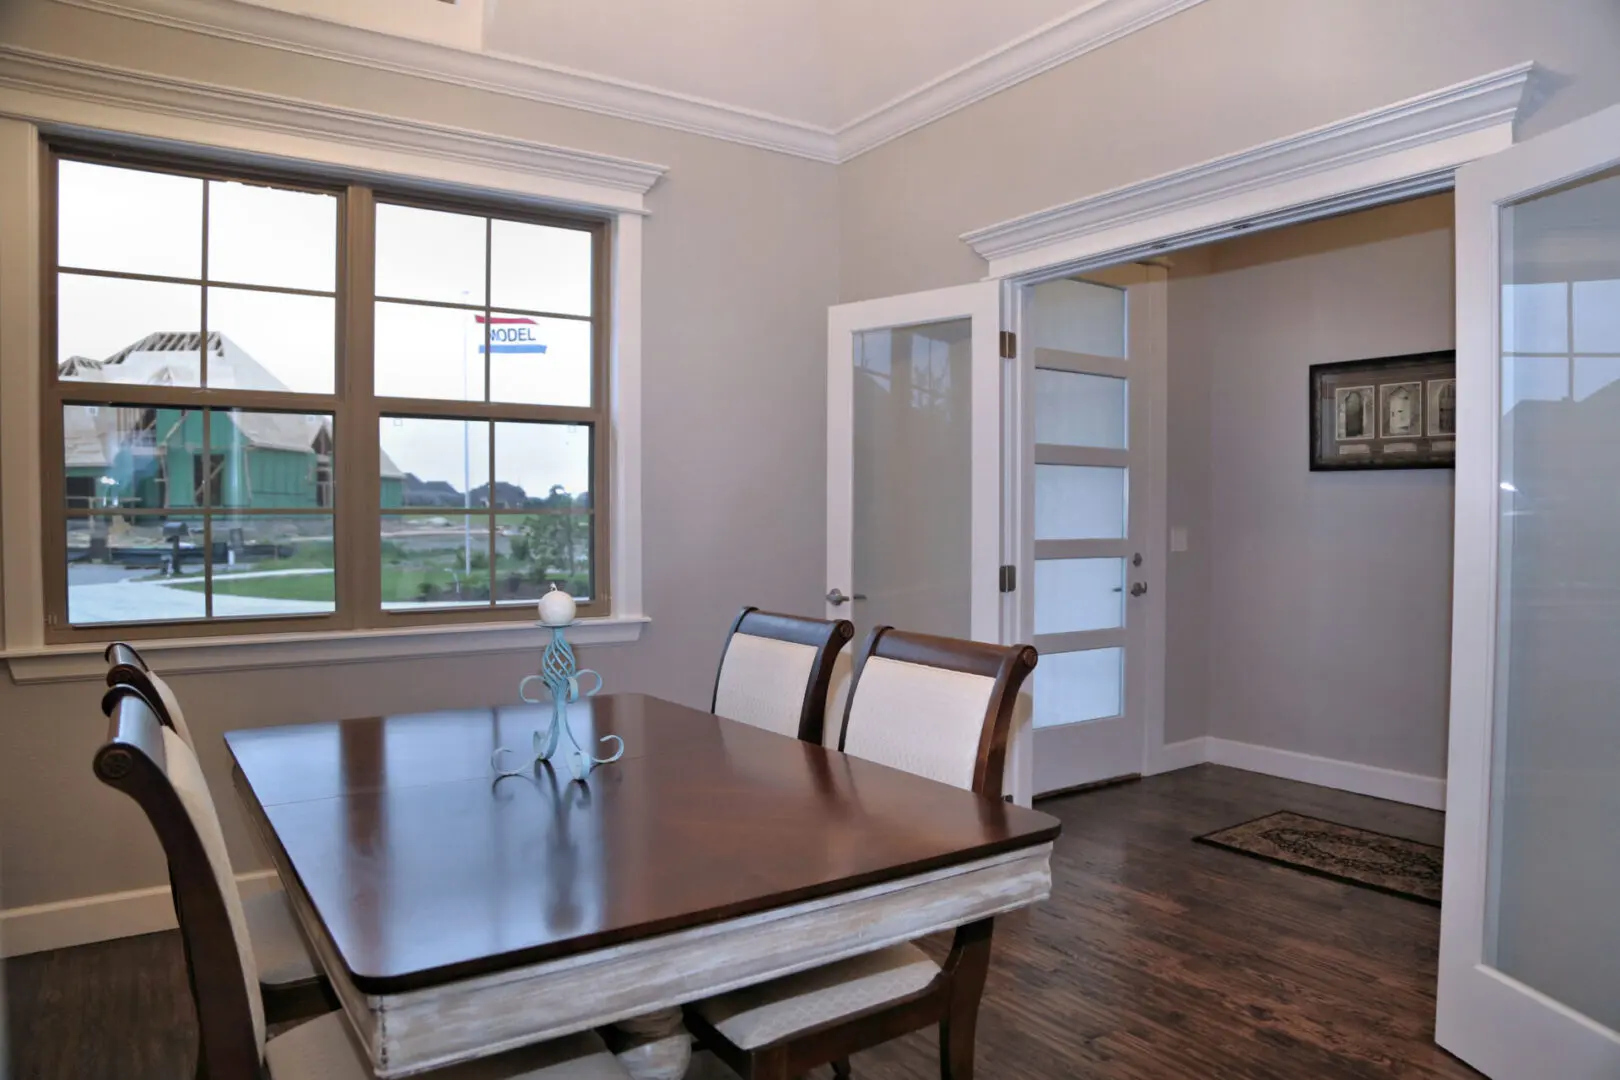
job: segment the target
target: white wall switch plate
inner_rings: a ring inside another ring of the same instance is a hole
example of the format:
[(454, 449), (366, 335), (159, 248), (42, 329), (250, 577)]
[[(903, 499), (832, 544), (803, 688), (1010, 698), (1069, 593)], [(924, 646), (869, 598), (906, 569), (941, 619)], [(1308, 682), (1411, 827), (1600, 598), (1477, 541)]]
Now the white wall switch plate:
[(1170, 551), (1174, 553), (1186, 552), (1188, 548), (1188, 533), (1186, 527), (1171, 527), (1169, 534)]

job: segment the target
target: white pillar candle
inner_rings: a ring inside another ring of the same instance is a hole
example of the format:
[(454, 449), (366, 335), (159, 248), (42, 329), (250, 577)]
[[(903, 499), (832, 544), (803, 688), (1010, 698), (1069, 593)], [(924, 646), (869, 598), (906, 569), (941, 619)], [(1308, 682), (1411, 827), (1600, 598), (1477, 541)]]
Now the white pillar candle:
[(554, 584), (551, 591), (545, 594), (538, 603), (539, 621), (547, 626), (566, 626), (575, 620), (577, 608), (574, 598)]

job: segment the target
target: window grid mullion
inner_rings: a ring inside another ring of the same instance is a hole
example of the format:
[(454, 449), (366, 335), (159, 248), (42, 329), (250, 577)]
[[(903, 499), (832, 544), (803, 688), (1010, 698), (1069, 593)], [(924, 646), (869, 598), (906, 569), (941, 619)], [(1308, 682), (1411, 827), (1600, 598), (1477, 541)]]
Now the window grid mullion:
[[(485, 231), (483, 348), (482, 352), (484, 380), (483, 402), (492, 402), (492, 311), (491, 307), (492, 291), (492, 218), (485, 216), (484, 221)], [(489, 502), (493, 505), (493, 486), (490, 486), (491, 496)], [(493, 455), (490, 466), (493, 470)], [(493, 485), (493, 471), (490, 480)]]
[[(496, 505), (495, 493), (497, 472), (495, 423), (491, 422), (487, 427), (489, 473), (486, 489), (487, 493), (486, 502), (488, 541), (489, 604), (492, 608), (496, 602), (496, 533), (497, 519), (495, 515)], [(489, 352), (486, 347), (486, 365)]]
[[(214, 615), (211, 532), (213, 503), (212, 492), (212, 454), (211, 423), (212, 409), (203, 409), (201, 413), (202, 442), (201, 459), (201, 499), (193, 499), (202, 509), (203, 533), (203, 555), (205, 618), (212, 619)], [(198, 459), (194, 457), (192, 482), (195, 495), (200, 480), (196, 473)], [(175, 565), (174, 571), (177, 575), (183, 570), (183, 565)]]
[(341, 351), (343, 367), (343, 445), (348, 449), (345, 492), (337, 499), (345, 540), (340, 583), (345, 623), (352, 627), (377, 626), (380, 607), (380, 451), (376, 402), (371, 392), (374, 384), (374, 339), (375, 205), (371, 189), (356, 184), (349, 189), (344, 205), (345, 221), (344, 242), (340, 247), (346, 293)]
[[(199, 386), (205, 389), (209, 387), (208, 310), (208, 297), (210, 206), (211, 183), (205, 178), (202, 183), (202, 199), (201, 203), (202, 221), (201, 235), (200, 290), (201, 321), (199, 343), (200, 354), (199, 365)], [(211, 614), (211, 592), (209, 596)]]
[(243, 291), (330, 299), (335, 297), (335, 291), (230, 281), (160, 275), (127, 271), (107, 270), (63, 265), (55, 268), (57, 273), (73, 276), (167, 284), (196, 287), (210, 286)]
[[(594, 322), (594, 316), (534, 309), (499, 306), (488, 304), (474, 304), (418, 298), (378, 295), (373, 298), (378, 302), (398, 305), (467, 311), (477, 313), (487, 310), (498, 310), (505, 313), (543, 318), (561, 321)], [(127, 276), (108, 272), (89, 271), (92, 273), (102, 273), (106, 276)], [(274, 291), (296, 291), (288, 289), (277, 289)], [(179, 280), (175, 279), (153, 279), (158, 280)]]

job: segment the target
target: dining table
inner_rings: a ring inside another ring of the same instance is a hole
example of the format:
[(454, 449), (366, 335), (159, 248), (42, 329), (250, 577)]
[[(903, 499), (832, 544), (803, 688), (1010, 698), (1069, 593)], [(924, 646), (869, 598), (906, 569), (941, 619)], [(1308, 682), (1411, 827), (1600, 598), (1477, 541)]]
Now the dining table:
[(238, 795), (267, 850), (302, 930), (377, 1077), (404, 1077), (564, 1035), (676, 1011), (683, 1004), (1037, 904), (1051, 893), (1050, 854), (1060, 823), (1046, 814), (640, 693), (602, 694), (570, 705), (568, 720), (582, 746), (617, 734), (625, 754), (577, 782), (563, 755), (502, 778), (497, 761), (522, 767), (552, 716), (550, 705), (470, 708), (237, 730), (226, 735)]

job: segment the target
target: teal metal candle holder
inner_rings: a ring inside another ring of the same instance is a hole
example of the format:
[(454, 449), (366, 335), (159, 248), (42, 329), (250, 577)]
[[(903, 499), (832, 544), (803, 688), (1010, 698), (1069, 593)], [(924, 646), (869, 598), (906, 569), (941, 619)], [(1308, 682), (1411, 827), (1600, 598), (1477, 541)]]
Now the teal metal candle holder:
[[(549, 694), (552, 707), (551, 721), (544, 732), (534, 731), (532, 739), (533, 758), (518, 770), (501, 768), (504, 755), (517, 753), (506, 747), (499, 747), (492, 756), (492, 766), (499, 778), (524, 774), (533, 770), (543, 761), (550, 761), (559, 748), (563, 734), (567, 736), (571, 768), (576, 781), (583, 782), (595, 767), (620, 760), (625, 749), (622, 737), (612, 734), (602, 736), (598, 742), (618, 744), (616, 750), (608, 757), (595, 757), (580, 744), (569, 723), (569, 704), (599, 692), (603, 684), (602, 675), (591, 669), (578, 669), (575, 655), (565, 636), (566, 625), (550, 626), (553, 638), (542, 654), (541, 671), (522, 680), (519, 686), (519, 697), (527, 703), (544, 704), (542, 699), (527, 697), (527, 684), (537, 680), (543, 682)], [(595, 687), (582, 692), (579, 678), (587, 675), (596, 677)]]

